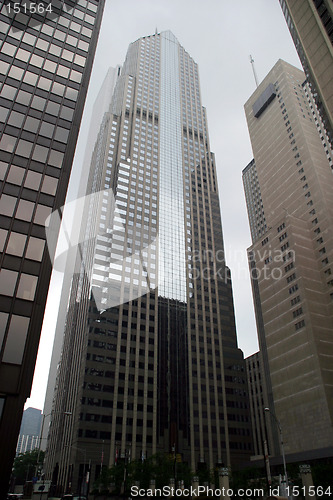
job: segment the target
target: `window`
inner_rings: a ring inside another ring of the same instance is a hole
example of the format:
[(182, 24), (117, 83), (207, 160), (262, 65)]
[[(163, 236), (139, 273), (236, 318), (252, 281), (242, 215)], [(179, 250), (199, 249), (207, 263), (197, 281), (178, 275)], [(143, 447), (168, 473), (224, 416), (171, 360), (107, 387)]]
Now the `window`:
[(289, 287), (289, 294), (291, 294), (298, 290), (298, 284), (293, 285), (290, 289)]
[(25, 169), (14, 165), (13, 164), (10, 168), (7, 178), (7, 182), (13, 183), (14, 184), (21, 185), (25, 173)]
[(292, 262), (285, 267), (285, 272), (287, 272), (294, 267), (294, 263)]
[(41, 146), (37, 144), (38, 145), (35, 145), (34, 151), (32, 157), (32, 159), (38, 161), (42, 163), (46, 163), (46, 161), (48, 153), (48, 149), (45, 147)]
[(64, 154), (55, 150), (51, 150), (50, 155), (48, 162), (49, 164), (58, 168), (61, 168), (62, 162), (64, 155)]
[(293, 306), (300, 302), (301, 299), (299, 295), (297, 296), (291, 300), (291, 306)]
[(26, 241), (26, 235), (20, 234), (15, 232), (11, 232), (11, 233), (7, 247), (6, 252), (13, 255), (22, 256), (23, 254)]
[(16, 315), (12, 315), (8, 332), (3, 358), (3, 362), (14, 364), (21, 364), (23, 356), (25, 345), (29, 324), (29, 318), (21, 316)]
[(58, 179), (49, 176), (45, 176), (43, 182), (41, 190), (43, 192), (51, 195), (55, 195), (58, 182)]
[(302, 320), (301, 321), (295, 324), (295, 329), (296, 331), (304, 327), (305, 326), (305, 322), (306, 321)]
[(43, 205), (38, 205), (37, 208), (34, 220), (35, 223), (41, 225), (45, 225), (46, 220), (49, 215), (51, 214), (52, 210), (51, 208)]
[(7, 134), (3, 134), (3, 135), (0, 142), (0, 149), (6, 151), (10, 153), (12, 153), (14, 149), (16, 141), (16, 137), (11, 136)]
[(299, 308), (293, 311), (293, 318), (295, 318), (301, 315), (302, 313), (303, 315), (303, 312), (302, 307)]
[(0, 294), (9, 296), (13, 296), (18, 274), (17, 272), (6, 269), (2, 269), (1, 271), (0, 290)]
[(16, 214), (16, 218), (27, 221), (31, 221), (32, 215), (34, 208), (34, 203), (24, 200), (20, 199), (18, 207)]
[(9, 124), (16, 127), (21, 127), (25, 116), (21, 113), (15, 112), (17, 111), (12, 111), (8, 120), (8, 124)]
[(32, 171), (28, 171), (24, 185), (26, 187), (37, 191), (39, 188), (41, 180), (42, 175), (40, 173)]
[(30, 237), (28, 243), (26, 254), (26, 258), (33, 260), (40, 261), (42, 260), (43, 253), (44, 251), (45, 241), (41, 239), (33, 237)]
[(7, 216), (11, 217), (13, 214), (16, 203), (16, 198), (3, 194), (0, 199), (0, 213)]
[(296, 279), (296, 274), (294, 273), (292, 274), (286, 278), (287, 282), (288, 283), (289, 283), (294, 280)]
[(32, 143), (21, 139), (22, 140), (19, 140), (16, 150), (16, 154), (26, 158), (29, 158), (32, 148), (33, 144)]
[(28, 132), (36, 133), (38, 129), (39, 123), (40, 123), (39, 120), (36, 119), (28, 116), (25, 122), (24, 129), (30, 131)]
[(26, 300), (33, 301), (34, 299), (37, 282), (38, 278), (35, 276), (30, 275), (22, 273), (21, 275), (17, 292), (17, 297)]

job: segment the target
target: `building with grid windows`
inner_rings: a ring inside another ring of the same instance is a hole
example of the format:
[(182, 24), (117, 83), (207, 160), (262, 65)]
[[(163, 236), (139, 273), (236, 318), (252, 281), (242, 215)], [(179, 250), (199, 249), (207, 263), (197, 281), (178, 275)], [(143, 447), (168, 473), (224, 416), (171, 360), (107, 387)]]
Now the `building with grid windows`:
[[(168, 31), (141, 38), (130, 45), (124, 65), (115, 87), (109, 112), (105, 114), (94, 150), (88, 183), (84, 224), (67, 317), (62, 355), (58, 373), (47, 450), (46, 471), (49, 478), (59, 463), (58, 488), (79, 488), (89, 469), (90, 482), (97, 478), (102, 466), (112, 466), (119, 460), (143, 460), (159, 452), (176, 455), (194, 471), (225, 465), (238, 465), (252, 453), (245, 364), (242, 353), (237, 346), (230, 274), (225, 264), (214, 155), (210, 151), (205, 109), (201, 103), (197, 65), (172, 34)], [(74, 415), (63, 422), (62, 411), (71, 411)]]
[(29, 7), (10, 2), (2, 3), (0, 9), (0, 114), (0, 194), (0, 264), (1, 270), (0, 299), (0, 465), (1, 475), (0, 496), (5, 497), (18, 437), (24, 404), (30, 392), (51, 271), (51, 265), (45, 243), (45, 222), (50, 213), (64, 203), (82, 113), (101, 21), (104, 1), (80, 0), (76, 2), (50, 2), (49, 7), (41, 5), (36, 13)]
[(304, 70), (309, 86), (329, 139), (332, 148), (333, 145), (333, 93), (332, 89), (333, 71), (333, 6), (331, 0), (279, 0), (289, 29)]
[(16, 454), (23, 453), (34, 450), (39, 447), (39, 440), (42, 421), (42, 411), (38, 409), (29, 407), (23, 413), (21, 425), (16, 450)]
[[(329, 160), (316, 126), (315, 114), (311, 108), (304, 72), (279, 60), (245, 105), (245, 109), (255, 162), (259, 190), (267, 226), (266, 231), (262, 235), (252, 233), (253, 243), (249, 250), (251, 273), (260, 347), (265, 375), (269, 375), (267, 387), (272, 396), (269, 406), (280, 421), (284, 437), (284, 445), (288, 461), (308, 460), (333, 456), (332, 360), (333, 356), (332, 332), (333, 326), (333, 287), (332, 272), (333, 250), (333, 222), (332, 173)], [(247, 196), (248, 212), (253, 211), (252, 198)]]
[(247, 207), (249, 207), (248, 216), (252, 240), (256, 240), (262, 234), (266, 233), (267, 227), (263, 207), (255, 162), (254, 159), (243, 169), (242, 174), (243, 184)]

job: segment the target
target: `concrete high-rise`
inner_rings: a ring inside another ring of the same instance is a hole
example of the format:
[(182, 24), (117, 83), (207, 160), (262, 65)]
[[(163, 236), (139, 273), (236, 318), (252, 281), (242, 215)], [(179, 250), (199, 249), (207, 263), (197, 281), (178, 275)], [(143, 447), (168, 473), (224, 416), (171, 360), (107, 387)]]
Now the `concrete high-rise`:
[[(262, 323), (259, 329), (259, 342), (264, 361), (266, 356), (268, 364), (276, 415), (280, 419), (284, 437), (284, 446), (290, 461), (333, 456), (333, 400), (332, 396), (333, 378), (332, 374), (333, 348), (332, 336), (333, 322), (333, 281), (332, 277), (333, 249), (333, 180), (331, 168), (316, 125), (314, 112), (311, 108), (304, 73), (283, 61), (279, 60), (245, 105), (245, 109), (255, 162), (259, 193), (267, 226), (266, 232), (255, 237), (249, 250), (251, 266), (254, 277), (255, 304), (260, 307), (257, 317)], [(255, 207), (248, 206), (249, 211)], [(252, 198), (247, 196), (248, 203)]]
[[(276, 450), (276, 437), (275, 426), (266, 416), (265, 408), (270, 407), (270, 403), (268, 398), (267, 379), (263, 367), (262, 353), (259, 351), (250, 356), (245, 359), (246, 365), (249, 389), (249, 395), (254, 453), (252, 460), (262, 460), (266, 452), (272, 455), (278, 454), (278, 447)], [(265, 447), (265, 441), (267, 447)]]
[(0, 464), (1, 475), (0, 497), (4, 498), (6, 494), (18, 437), (24, 404), (30, 393), (51, 270), (50, 258), (45, 245), (45, 221), (52, 211), (64, 203), (81, 118), (101, 21), (104, 1), (88, 0), (36, 4), (3, 2), (0, 11), (0, 69), (0, 110), (1, 114), (0, 143), (0, 239), (1, 243), (0, 320)]
[[(51, 421), (46, 460), (46, 471), (51, 477), (55, 464), (59, 464), (58, 485), (66, 489), (70, 481), (73, 489), (78, 488), (90, 462), (90, 479), (97, 477), (102, 465), (110, 466), (130, 453), (131, 460), (145, 458), (158, 452), (175, 453), (195, 471), (200, 468), (236, 464), (245, 460), (251, 453), (251, 442), (245, 362), (237, 345), (230, 273), (225, 263), (214, 154), (210, 151), (206, 112), (201, 103), (198, 67), (171, 32), (167, 31), (142, 38), (131, 44), (113, 94), (110, 110), (104, 116), (95, 148), (88, 181), (86, 215), (80, 246), (80, 258), (74, 275), (54, 400), (54, 416)], [(61, 414), (66, 410), (74, 415), (64, 421)]]
[(331, 146), (333, 146), (333, 90), (332, 86), (333, 74), (333, 6), (331, 0), (279, 0), (288, 26), (314, 98), (318, 109), (321, 115), (330, 140)]

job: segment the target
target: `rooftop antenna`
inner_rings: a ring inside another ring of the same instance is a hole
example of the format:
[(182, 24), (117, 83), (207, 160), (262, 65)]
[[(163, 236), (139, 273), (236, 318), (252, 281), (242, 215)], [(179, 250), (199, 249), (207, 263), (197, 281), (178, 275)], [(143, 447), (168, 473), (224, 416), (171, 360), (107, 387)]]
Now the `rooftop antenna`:
[(156, 26), (155, 30), (155, 34), (158, 34), (158, 31)]
[(256, 71), (255, 72), (254, 60), (250, 54), (249, 59), (250, 57), (250, 62), (252, 66), (254, 77), (256, 85), (257, 89), (259, 85), (259, 84), (257, 76)]

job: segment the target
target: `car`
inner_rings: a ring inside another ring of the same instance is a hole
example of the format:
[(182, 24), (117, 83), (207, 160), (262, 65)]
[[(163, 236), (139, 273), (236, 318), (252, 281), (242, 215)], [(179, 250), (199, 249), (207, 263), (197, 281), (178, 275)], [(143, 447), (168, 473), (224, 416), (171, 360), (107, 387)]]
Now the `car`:
[(62, 498), (62, 500), (86, 500), (88, 499), (84, 496), (80, 495), (79, 496), (71, 494), (65, 494)]

